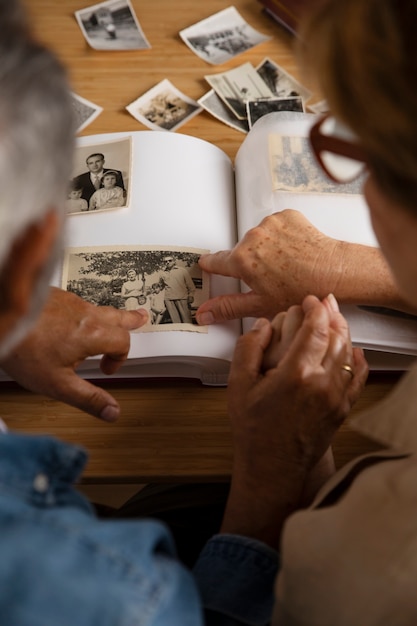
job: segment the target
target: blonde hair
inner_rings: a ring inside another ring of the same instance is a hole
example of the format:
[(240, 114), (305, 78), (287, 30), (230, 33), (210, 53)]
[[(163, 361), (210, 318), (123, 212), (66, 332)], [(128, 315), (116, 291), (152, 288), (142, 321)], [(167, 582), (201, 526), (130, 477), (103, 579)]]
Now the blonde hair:
[(358, 135), (360, 143), (369, 159), (369, 165), (382, 189), (395, 200), (417, 211), (417, 90), (415, 86), (417, 75), (417, 41), (414, 30), (417, 19), (417, 2), (412, 0), (325, 0), (320, 2), (306, 18), (300, 29), (299, 51), (303, 68), (313, 74), (333, 114), (342, 120)]

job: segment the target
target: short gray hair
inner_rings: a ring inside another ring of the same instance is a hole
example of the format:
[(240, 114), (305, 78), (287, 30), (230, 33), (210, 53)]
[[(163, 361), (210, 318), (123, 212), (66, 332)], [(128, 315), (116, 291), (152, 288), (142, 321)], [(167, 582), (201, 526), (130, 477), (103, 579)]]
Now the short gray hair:
[(34, 40), (28, 29), (21, 6), (17, 0), (0, 0), (0, 232), (0, 271), (15, 241), (28, 226), (41, 220), (53, 208), (64, 217), (67, 192), (73, 164), (74, 122), (72, 99), (64, 68), (52, 52)]

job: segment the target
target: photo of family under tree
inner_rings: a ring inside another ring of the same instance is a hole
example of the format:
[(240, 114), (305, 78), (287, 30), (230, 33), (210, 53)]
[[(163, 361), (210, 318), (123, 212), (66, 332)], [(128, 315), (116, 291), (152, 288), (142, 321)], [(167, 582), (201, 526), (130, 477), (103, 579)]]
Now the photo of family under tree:
[(195, 311), (208, 296), (208, 277), (204, 280), (203, 274), (198, 265), (198, 259), (205, 250), (176, 249), (163, 249), (136, 247), (112, 247), (102, 248), (68, 249), (65, 258), (62, 284), (63, 288), (76, 294), (93, 304), (103, 306), (113, 306), (119, 309), (132, 310), (143, 308), (148, 311), (150, 321), (139, 331), (180, 330), (193, 330), (197, 332), (206, 332), (204, 328), (197, 325), (195, 321)]

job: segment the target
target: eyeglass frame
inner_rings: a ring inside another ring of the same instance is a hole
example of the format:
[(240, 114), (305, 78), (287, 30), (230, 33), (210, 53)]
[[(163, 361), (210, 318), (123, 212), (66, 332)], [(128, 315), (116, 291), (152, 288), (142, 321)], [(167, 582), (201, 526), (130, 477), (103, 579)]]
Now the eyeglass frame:
[(335, 182), (341, 184), (355, 180), (363, 171), (363, 170), (348, 181), (336, 178), (328, 169), (320, 154), (325, 151), (333, 153), (363, 163), (365, 168), (368, 162), (366, 156), (360, 145), (356, 143), (347, 141), (334, 136), (324, 134), (320, 132), (321, 127), (326, 120), (332, 117), (331, 113), (326, 113), (310, 128), (309, 137), (311, 147), (316, 158), (319, 164), (328, 177)]

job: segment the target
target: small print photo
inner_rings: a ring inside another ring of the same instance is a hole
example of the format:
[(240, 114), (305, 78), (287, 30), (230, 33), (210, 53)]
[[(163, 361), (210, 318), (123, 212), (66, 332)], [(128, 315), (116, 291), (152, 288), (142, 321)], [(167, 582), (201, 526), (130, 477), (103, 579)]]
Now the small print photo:
[(83, 144), (76, 147), (73, 173), (73, 177), (69, 184), (67, 204), (67, 214), (94, 212), (117, 209), (128, 205), (129, 191), (131, 175), (131, 137), (104, 143)]
[(238, 119), (246, 119), (246, 101), (273, 97), (274, 95), (266, 84), (259, 75), (250, 62), (244, 64), (226, 72), (205, 76), (206, 80), (222, 100), (232, 111)]
[(226, 106), (213, 89), (211, 90), (198, 100), (198, 103), (209, 113), (218, 120), (240, 132), (247, 133), (249, 129), (247, 120), (239, 120), (232, 112), (230, 108)]
[(226, 62), (243, 52), (261, 43), (270, 39), (250, 26), (242, 17), (235, 8), (231, 6), (181, 31), (179, 35), (188, 47), (198, 56), (210, 64), (221, 64)]
[(75, 17), (86, 40), (91, 47), (97, 50), (118, 50), (147, 49), (151, 47), (144, 34), (129, 0), (108, 0), (103, 2), (75, 12)]
[(199, 103), (185, 95), (174, 86), (168, 79), (164, 79), (147, 92), (126, 107), (127, 111), (136, 119), (150, 129), (157, 130), (175, 131), (193, 117), (198, 114), (203, 110)]
[(202, 271), (198, 264), (199, 257), (208, 250), (188, 248), (129, 246), (104, 246), (106, 247), (72, 248), (66, 249), (62, 279), (62, 288), (72, 292), (93, 304), (103, 306), (111, 306), (124, 310), (136, 310), (144, 307), (149, 313), (149, 321), (136, 332), (184, 330), (202, 333), (207, 333), (207, 326), (198, 326), (195, 315), (198, 308), (209, 296), (209, 276)]
[(302, 85), (292, 76), (281, 67), (268, 58), (265, 58), (256, 69), (275, 97), (301, 97), (305, 102), (312, 96), (311, 91)]
[(274, 112), (290, 111), (295, 112), (304, 112), (303, 101), (301, 97), (290, 97), (288, 98), (280, 98), (262, 99), (254, 101), (247, 101), (246, 103), (247, 115), (249, 128), (251, 128), (258, 119), (269, 113)]
[(72, 99), (73, 108), (76, 124), (76, 132), (80, 132), (82, 130), (92, 122), (103, 110), (103, 108), (74, 93), (71, 93)]
[(358, 178), (350, 183), (340, 184), (333, 182), (326, 176), (317, 163), (307, 137), (293, 136), (284, 136), (273, 133), (268, 137), (269, 149), (269, 157), (273, 187), (274, 191), (285, 191), (299, 193), (325, 193), (360, 194), (364, 183), (364, 176)]

